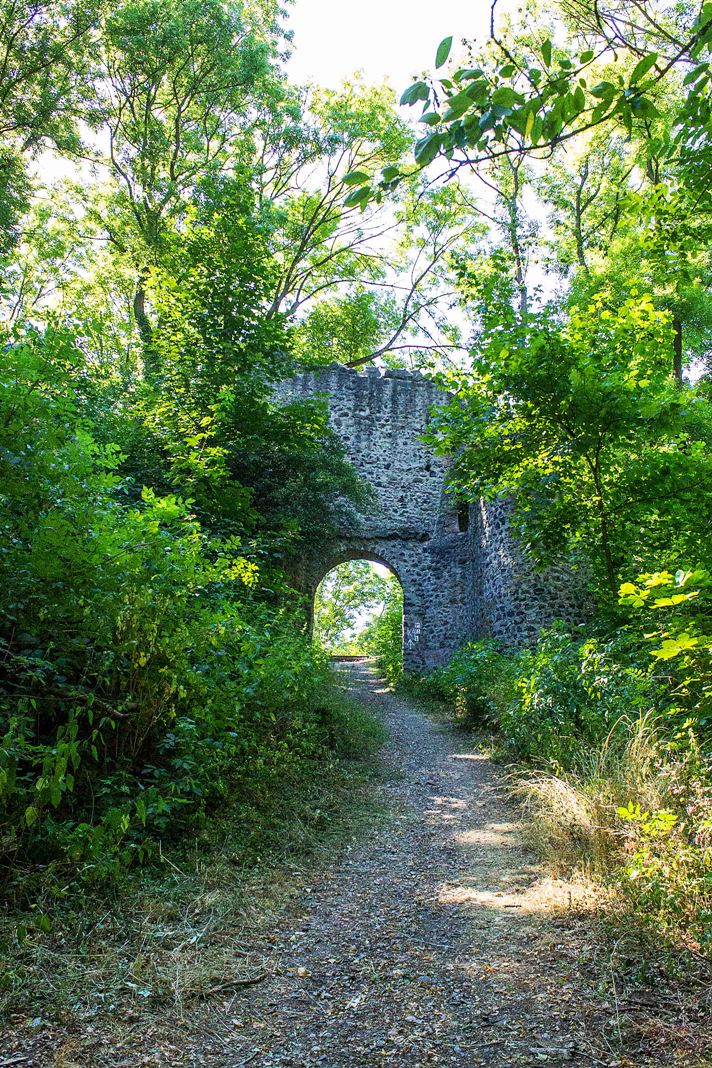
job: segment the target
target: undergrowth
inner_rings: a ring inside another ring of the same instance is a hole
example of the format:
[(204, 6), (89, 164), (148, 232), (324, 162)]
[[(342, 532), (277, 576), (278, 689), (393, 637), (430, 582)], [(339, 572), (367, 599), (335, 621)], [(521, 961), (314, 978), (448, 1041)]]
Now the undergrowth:
[(236, 799), (197, 831), (189, 842), (183, 839), (160, 851), (150, 866), (125, 872), (101, 895), (75, 887), (61, 900), (48, 893), (22, 912), (6, 913), (0, 921), (0, 1015), (17, 1020), (62, 1021), (103, 1019), (119, 1032), (137, 1021), (192, 1012), (204, 997), (242, 977), (260, 973), (264, 948), (275, 938), (275, 919), (302, 890), (311, 872), (318, 870), (377, 812), (372, 786), (377, 770), (376, 754), (384, 738), (382, 724), (370, 713), (334, 688), (328, 696), (332, 710), (330, 755), (304, 760), (280, 778), (279, 789)]
[[(289, 435), (299, 435), (299, 455), (318, 485), (282, 528), (244, 506), (251, 494), (221, 469), (218, 489), (156, 475), (153, 432), (133, 413), (109, 408), (96, 418), (87, 397), (81, 344), (66, 327), (14, 334), (0, 352), (0, 887), (15, 906), (63, 896), (71, 885), (105, 888), (128, 868), (150, 863), (161, 846), (197, 829), (234, 798), (265, 800), (284, 778), (319, 756), (341, 735), (328, 696), (328, 663), (304, 634), (304, 605), (287, 583), (285, 563), (289, 548), (301, 552), (306, 541), (329, 539), (332, 498), (349, 490), (333, 466), (346, 465), (317, 411), (289, 409)], [(265, 448), (274, 460), (285, 415), (256, 396), (250, 418), (264, 420)], [(230, 413), (231, 435), (256, 435), (256, 427)], [(298, 472), (297, 455), (290, 457), (290, 472)], [(320, 536), (312, 513), (326, 525)]]
[(596, 634), (569, 631), (560, 624), (543, 633), (533, 650), (508, 650), (489, 640), (469, 644), (446, 666), (408, 684), (417, 693), (444, 703), (456, 721), (470, 728), (495, 732), (498, 755), (514, 764), (513, 787), (528, 812), (531, 837), (556, 874), (567, 875), (578, 870), (603, 883), (641, 921), (678, 944), (709, 955), (712, 951), (712, 759), (710, 727), (710, 641), (706, 600), (708, 578), (704, 572), (662, 573), (623, 585), (621, 601), (644, 613), (630, 616), (627, 625)]

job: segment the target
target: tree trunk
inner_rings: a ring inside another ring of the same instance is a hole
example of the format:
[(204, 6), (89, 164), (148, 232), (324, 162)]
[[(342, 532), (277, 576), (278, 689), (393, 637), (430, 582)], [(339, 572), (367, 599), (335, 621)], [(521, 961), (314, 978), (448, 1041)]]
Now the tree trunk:
[(587, 274), (588, 272), (588, 267), (585, 254), (585, 244), (583, 230), (583, 217), (584, 213), (583, 200), (583, 193), (588, 179), (589, 171), (588, 161), (586, 159), (580, 171), (580, 180), (576, 188), (574, 209), (575, 213), (575, 232), (577, 256), (579, 264)]
[(514, 163), (509, 160), (513, 183), (512, 194), (509, 203), (509, 224), (510, 238), (515, 267), (515, 278), (519, 292), (520, 314), (522, 322), (526, 321), (528, 312), (528, 295), (526, 277), (525, 259), (520, 240), (520, 225), (519, 206), (520, 184), (520, 169), (521, 161)]
[(674, 328), (673, 351), (673, 374), (676, 382), (679, 386), (683, 384), (683, 328), (682, 323), (679, 319), (675, 319), (673, 324)]
[(136, 288), (133, 300), (133, 308), (134, 318), (141, 338), (145, 379), (149, 380), (155, 378), (159, 369), (156, 351), (153, 342), (153, 330), (145, 308), (146, 296), (145, 284), (146, 280), (146, 275), (142, 273), (137, 279)]
[(601, 535), (601, 539), (608, 582), (614, 601), (618, 600), (619, 585), (610, 544), (610, 534), (608, 520), (604, 503), (601, 497), (598, 495), (596, 503), (599, 514), (599, 520)]
[(611, 535), (609, 517), (604, 498), (600, 464), (600, 444), (594, 459), (587, 460), (593, 479), (595, 495), (595, 505), (598, 515), (601, 544), (604, 560), (607, 580), (614, 602), (618, 601), (619, 585), (611, 543)]

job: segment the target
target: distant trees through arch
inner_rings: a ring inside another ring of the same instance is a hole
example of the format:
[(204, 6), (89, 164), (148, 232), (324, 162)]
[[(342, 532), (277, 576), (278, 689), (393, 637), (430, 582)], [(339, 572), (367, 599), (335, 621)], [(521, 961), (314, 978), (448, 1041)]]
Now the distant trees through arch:
[(329, 570), (317, 587), (314, 600), (314, 639), (331, 655), (366, 655), (382, 659), (388, 674), (400, 673), (402, 662), (403, 632), (403, 591), (398, 577), (385, 564), (365, 559), (353, 559), (341, 563)]

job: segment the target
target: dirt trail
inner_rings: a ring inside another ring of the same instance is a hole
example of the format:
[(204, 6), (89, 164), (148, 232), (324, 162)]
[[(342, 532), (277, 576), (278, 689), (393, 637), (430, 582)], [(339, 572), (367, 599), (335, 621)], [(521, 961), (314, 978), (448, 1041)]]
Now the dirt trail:
[(596, 993), (585, 923), (578, 923), (568, 908), (568, 888), (547, 881), (522, 843), (515, 817), (485, 756), (468, 750), (465, 736), (434, 723), (407, 701), (386, 691), (370, 664), (352, 664), (343, 670), (358, 698), (382, 710), (390, 735), (385, 758), (392, 773), (385, 788), (392, 814), (348, 852), (337, 869), (315, 881), (298, 926), (284, 932), (270, 964), (271, 978), (239, 997), (239, 1030), (222, 1054), (221, 1065), (306, 1068), (445, 1066), (511, 1068), (539, 1064), (636, 1065), (668, 1063), (664, 1033), (649, 1032), (642, 1045), (635, 1009)]

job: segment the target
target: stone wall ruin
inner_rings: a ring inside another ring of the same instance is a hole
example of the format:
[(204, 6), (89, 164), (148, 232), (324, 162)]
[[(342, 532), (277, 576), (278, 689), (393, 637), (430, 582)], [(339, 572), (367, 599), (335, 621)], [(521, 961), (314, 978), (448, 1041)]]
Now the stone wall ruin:
[(350, 559), (365, 559), (385, 564), (398, 576), (404, 592), (404, 665), (407, 670), (423, 671), (444, 664), (467, 639), (492, 635), (513, 646), (532, 642), (541, 626), (558, 617), (571, 618), (576, 609), (570, 581), (562, 582), (559, 576), (536, 574), (517, 544), (508, 525), (508, 502), (482, 502), (470, 507), (468, 516), (459, 515), (453, 497), (446, 491), (447, 459), (435, 456), (421, 440), (433, 410), (445, 397), (434, 382), (413, 371), (370, 367), (360, 372), (334, 363), (326, 368), (305, 372), (278, 386), (276, 392), (284, 401), (322, 397), (328, 402), (330, 423), (342, 441), (351, 464), (374, 489), (378, 504), (361, 522), (358, 529), (342, 530), (337, 545), (330, 544), (302, 576), (304, 591), (312, 598), (322, 578), (336, 565)]

